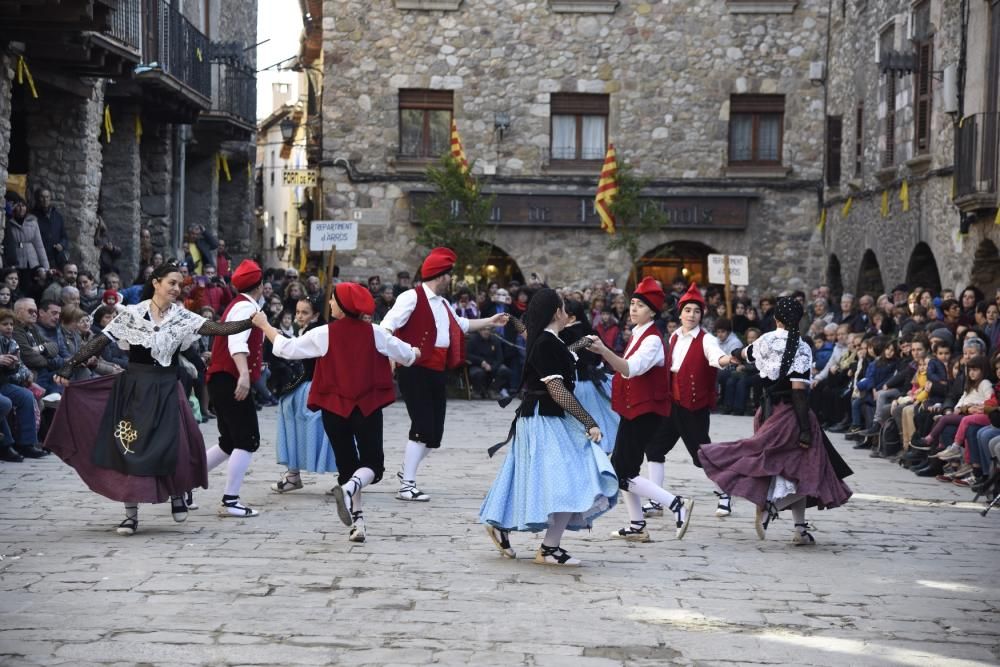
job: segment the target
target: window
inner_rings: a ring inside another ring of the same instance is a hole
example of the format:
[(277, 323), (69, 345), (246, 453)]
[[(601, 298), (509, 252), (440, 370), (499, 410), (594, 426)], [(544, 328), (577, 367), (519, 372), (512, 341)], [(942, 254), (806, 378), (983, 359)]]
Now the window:
[[(891, 71), (885, 71), (883, 75), (885, 79), (885, 84), (883, 88), (885, 112), (884, 137), (884, 148), (881, 163), (883, 168), (892, 167), (895, 162), (896, 99), (897, 91), (897, 75)], [(884, 57), (893, 51), (894, 43), (894, 23), (880, 34), (880, 57)]]
[(914, 49), (916, 57), (916, 67), (914, 73), (914, 140), (915, 152), (919, 154), (928, 152), (930, 148), (931, 128), (932, 98), (933, 42), (930, 25), (930, 3), (926, 0), (914, 8)]
[(399, 105), (400, 157), (413, 158), (437, 158), (449, 152), (450, 148), (450, 127), (453, 114), (453, 92), (446, 90), (402, 89), (399, 92)]
[(863, 133), (864, 103), (858, 103), (855, 112), (854, 145), (854, 178), (861, 178), (863, 173)]
[(784, 95), (732, 95), (730, 103), (729, 150), (729, 164), (733, 166), (781, 166), (782, 158), (784, 103)]
[(843, 137), (842, 134), (842, 118), (839, 116), (827, 116), (827, 131), (826, 142), (827, 146), (826, 155), (827, 160), (826, 169), (826, 181), (827, 185), (832, 187), (839, 186), (841, 175), (841, 158)]
[(550, 142), (551, 157), (552, 161), (594, 161), (603, 160), (607, 146), (609, 97), (605, 94), (553, 93), (550, 100), (551, 122)]

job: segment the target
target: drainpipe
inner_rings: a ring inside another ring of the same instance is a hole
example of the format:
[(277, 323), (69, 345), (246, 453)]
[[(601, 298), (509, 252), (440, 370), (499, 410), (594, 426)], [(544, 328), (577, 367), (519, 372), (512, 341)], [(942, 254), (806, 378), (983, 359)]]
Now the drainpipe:
[(177, 148), (175, 164), (175, 191), (174, 195), (175, 211), (174, 220), (175, 224), (173, 232), (175, 257), (180, 260), (184, 258), (183, 244), (185, 225), (186, 162), (186, 147), (190, 139), (190, 125), (175, 125), (175, 144)]

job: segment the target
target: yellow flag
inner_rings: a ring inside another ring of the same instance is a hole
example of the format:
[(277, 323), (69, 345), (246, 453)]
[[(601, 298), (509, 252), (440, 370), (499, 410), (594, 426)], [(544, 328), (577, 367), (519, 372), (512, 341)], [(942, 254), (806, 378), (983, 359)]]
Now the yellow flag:
[(827, 217), (827, 211), (825, 207), (821, 211), (818, 227), (817, 227), (820, 232), (823, 232), (825, 228)]
[(616, 234), (616, 222), (610, 208), (618, 193), (617, 174), (617, 162), (615, 149), (613, 144), (609, 144), (603, 166), (600, 174), (597, 192), (595, 199), (595, 208), (600, 218), (602, 230), (609, 234)]
[(303, 274), (306, 271), (308, 259), (308, 245), (303, 238), (299, 244), (300, 252), (298, 271)]
[(849, 214), (853, 204), (853, 197), (848, 197), (843, 206), (841, 210), (841, 214), (842, 218), (847, 218)]
[(889, 207), (889, 201), (888, 190), (884, 190), (882, 194), (881, 201), (880, 212), (882, 218), (888, 218), (890, 210)]
[(998, 207), (997, 213), (993, 224), (1000, 225), (1000, 207)]
[(34, 81), (27, 63), (22, 54), (18, 59), (17, 66), (17, 79), (19, 85), (23, 85), (25, 77), (27, 78), (29, 88), (34, 99), (38, 99), (38, 93)]
[(138, 114), (135, 117), (135, 137), (137, 143), (141, 143), (141, 139), (143, 134), (143, 128), (141, 118)]
[(908, 212), (910, 207), (909, 196), (908, 181), (904, 179), (901, 186), (900, 191), (899, 197), (902, 204), (902, 212)]
[(218, 152), (217, 157), (217, 167), (220, 173), (224, 174), (228, 183), (232, 180), (227, 158), (224, 154)]
[(111, 116), (110, 105), (106, 105), (104, 111), (103, 122), (104, 132), (105, 130), (106, 143), (110, 143), (111, 136), (114, 132)]
[(954, 200), (957, 194), (957, 180), (954, 176), (951, 183), (951, 199)]

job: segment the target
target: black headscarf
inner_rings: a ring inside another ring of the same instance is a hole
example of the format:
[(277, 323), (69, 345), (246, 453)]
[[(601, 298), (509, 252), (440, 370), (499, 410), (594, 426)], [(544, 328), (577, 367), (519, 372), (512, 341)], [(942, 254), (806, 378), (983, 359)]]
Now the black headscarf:
[(795, 357), (800, 340), (799, 323), (803, 317), (804, 313), (803, 305), (795, 297), (784, 297), (779, 299), (774, 310), (775, 319), (784, 324), (788, 335), (780, 366), (779, 377), (785, 377), (790, 369)]

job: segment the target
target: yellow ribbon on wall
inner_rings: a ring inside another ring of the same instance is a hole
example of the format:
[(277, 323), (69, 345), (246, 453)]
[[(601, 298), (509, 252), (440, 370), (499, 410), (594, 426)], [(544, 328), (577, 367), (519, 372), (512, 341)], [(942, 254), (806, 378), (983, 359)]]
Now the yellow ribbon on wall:
[(821, 211), (820, 218), (817, 228), (821, 233), (825, 229), (827, 217), (827, 211), (824, 207)]
[(853, 197), (848, 197), (841, 210), (841, 215), (843, 218), (847, 218), (851, 210), (853, 203)]
[(908, 212), (910, 207), (908, 181), (904, 179), (901, 186), (900, 191), (899, 197), (902, 204), (902, 212)]
[(17, 84), (23, 86), (25, 77), (28, 79), (28, 89), (31, 90), (31, 95), (34, 99), (38, 100), (38, 90), (35, 86), (35, 77), (31, 76), (31, 71), (28, 67), (28, 61), (24, 59), (24, 56), (17, 56)]
[(882, 218), (887, 218), (889, 215), (889, 201), (888, 190), (884, 190), (882, 194), (881, 201), (880, 212)]
[(220, 172), (225, 174), (227, 182), (229, 182), (232, 180), (227, 158), (224, 154), (218, 152), (217, 157), (217, 166)]
[(993, 224), (1000, 225), (1000, 207), (998, 207), (997, 213)]
[(135, 117), (135, 137), (137, 143), (141, 143), (141, 139), (143, 134), (143, 128), (141, 118), (138, 114)]
[(104, 110), (103, 119), (103, 128), (105, 132), (106, 143), (110, 143), (112, 134), (114, 133), (114, 127), (113, 127), (110, 109), (110, 105), (106, 105)]
[(199, 62), (203, 62), (203, 56), (200, 47), (196, 47), (195, 52), (197, 58)]

